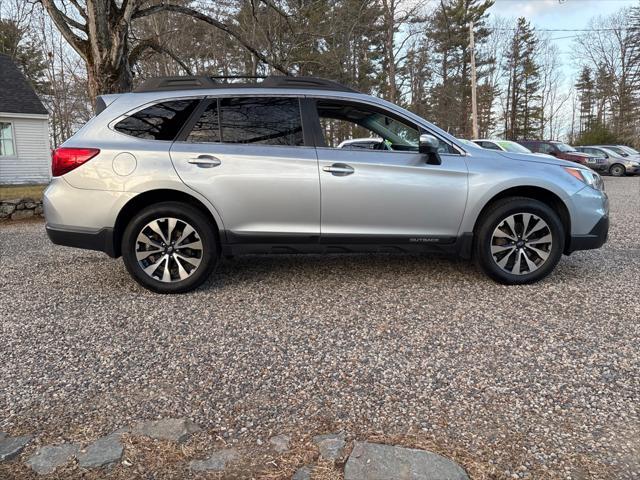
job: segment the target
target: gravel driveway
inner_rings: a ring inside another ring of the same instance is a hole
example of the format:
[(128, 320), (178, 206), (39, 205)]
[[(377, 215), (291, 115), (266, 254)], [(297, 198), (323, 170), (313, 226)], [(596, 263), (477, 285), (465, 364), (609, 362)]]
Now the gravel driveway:
[(562, 259), (554, 275), (537, 285), (508, 287), (493, 283), (464, 261), (440, 257), (375, 255), (242, 257), (225, 262), (201, 290), (181, 296), (161, 296), (142, 290), (129, 277), (121, 261), (114, 261), (103, 254), (54, 246), (48, 242), (42, 223), (0, 223), (0, 431), (35, 434), (46, 440), (105, 434), (136, 419), (186, 416), (229, 443), (254, 444), (276, 433), (307, 434), (341, 430), (361, 440), (376, 434), (402, 444), (404, 437), (426, 441), (457, 458), (478, 478), (526, 477), (539, 478), (638, 478), (640, 471), (640, 178), (606, 178), (612, 211), (610, 239), (602, 250), (578, 252)]

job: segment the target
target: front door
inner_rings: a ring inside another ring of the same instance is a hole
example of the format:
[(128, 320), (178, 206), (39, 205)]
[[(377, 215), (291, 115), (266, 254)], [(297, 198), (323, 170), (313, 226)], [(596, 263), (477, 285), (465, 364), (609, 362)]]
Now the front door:
[(316, 151), (312, 146), (305, 146), (298, 97), (247, 97), (210, 99), (201, 106), (195, 117), (196, 121), (171, 147), (171, 158), (178, 174), (186, 184), (206, 197), (218, 211), (225, 225), (228, 240), (232, 243), (251, 243), (288, 242), (290, 237), (309, 240), (317, 239), (320, 231), (320, 197)]
[(321, 196), (321, 241), (328, 243), (379, 243), (446, 243), (454, 241), (458, 234), (467, 199), (467, 168), (464, 158), (449, 145), (441, 141), (441, 165), (427, 164), (426, 156), (418, 152), (419, 127), (408, 120), (399, 117), (395, 114), (367, 104), (328, 99), (316, 99), (314, 109), (317, 114), (317, 124), (322, 136), (315, 141), (325, 143), (317, 147), (320, 172)]

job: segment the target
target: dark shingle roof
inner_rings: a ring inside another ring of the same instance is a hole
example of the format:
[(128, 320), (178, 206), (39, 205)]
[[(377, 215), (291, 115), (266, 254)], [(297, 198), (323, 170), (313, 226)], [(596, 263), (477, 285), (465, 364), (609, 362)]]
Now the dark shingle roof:
[(8, 55), (0, 54), (0, 112), (20, 113), (31, 114), (47, 114), (47, 111), (31, 86), (27, 80), (15, 64)]

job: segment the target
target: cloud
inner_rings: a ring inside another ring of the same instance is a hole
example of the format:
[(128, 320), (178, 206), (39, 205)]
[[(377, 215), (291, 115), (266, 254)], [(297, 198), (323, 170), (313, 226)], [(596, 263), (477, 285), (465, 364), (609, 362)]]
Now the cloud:
[(521, 17), (519, 16), (531, 17), (542, 14), (566, 2), (560, 2), (557, 0), (497, 0), (492, 10), (495, 12), (499, 11), (500, 12), (512, 16)]

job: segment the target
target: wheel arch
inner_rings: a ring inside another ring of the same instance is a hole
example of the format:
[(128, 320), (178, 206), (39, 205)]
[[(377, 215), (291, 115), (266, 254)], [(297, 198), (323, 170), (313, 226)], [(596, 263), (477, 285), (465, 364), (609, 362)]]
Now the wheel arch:
[(488, 210), (495, 202), (508, 197), (525, 197), (534, 199), (543, 202), (558, 213), (564, 229), (565, 242), (565, 253), (570, 243), (571, 233), (571, 218), (569, 210), (565, 202), (556, 194), (550, 190), (542, 187), (532, 186), (514, 186), (501, 191), (489, 199), (484, 205), (474, 221), (473, 233), (475, 238), (481, 220)]
[(122, 238), (125, 228), (134, 215), (142, 209), (155, 203), (170, 201), (182, 202), (196, 208), (202, 213), (211, 221), (218, 240), (218, 248), (220, 248), (223, 232), (222, 223), (206, 205), (199, 199), (194, 196), (182, 191), (171, 189), (157, 189), (144, 192), (137, 195), (128, 201), (119, 212), (115, 222), (113, 234), (113, 244), (115, 257), (121, 256), (121, 246)]

